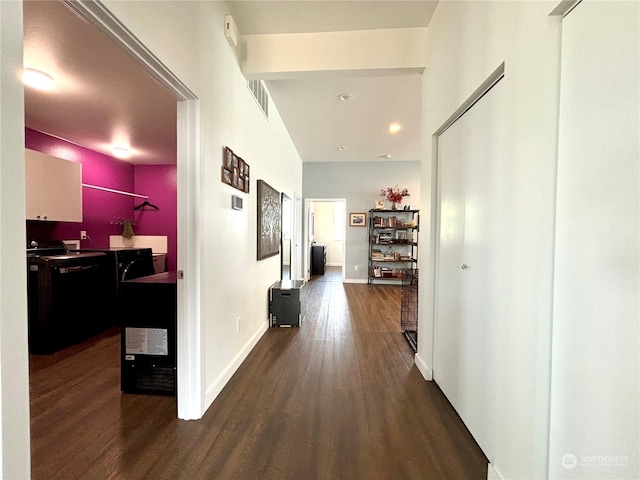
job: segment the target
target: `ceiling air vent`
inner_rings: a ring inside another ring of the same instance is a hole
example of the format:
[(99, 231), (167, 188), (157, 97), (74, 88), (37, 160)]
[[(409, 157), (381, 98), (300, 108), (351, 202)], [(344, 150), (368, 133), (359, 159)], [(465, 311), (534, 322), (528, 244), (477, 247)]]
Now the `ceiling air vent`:
[(261, 80), (250, 80), (246, 83), (249, 89), (252, 93), (264, 115), (268, 118), (269, 96), (263, 81)]

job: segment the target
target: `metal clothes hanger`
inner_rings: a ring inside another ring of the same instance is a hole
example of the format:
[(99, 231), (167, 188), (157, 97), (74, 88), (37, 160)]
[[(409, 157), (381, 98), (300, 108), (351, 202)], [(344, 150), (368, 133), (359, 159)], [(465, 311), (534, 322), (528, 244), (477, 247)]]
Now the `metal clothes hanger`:
[(140, 204), (134, 206), (134, 210), (140, 210), (144, 209), (149, 210), (154, 210), (158, 211), (159, 207), (151, 203), (147, 200), (145, 200)]

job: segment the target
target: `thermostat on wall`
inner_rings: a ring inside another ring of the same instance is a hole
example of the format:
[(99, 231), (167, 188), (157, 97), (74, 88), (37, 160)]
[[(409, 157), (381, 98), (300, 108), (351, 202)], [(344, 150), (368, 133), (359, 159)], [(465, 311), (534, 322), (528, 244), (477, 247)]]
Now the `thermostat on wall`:
[(236, 210), (242, 210), (243, 208), (243, 200), (240, 196), (232, 195), (232, 208)]

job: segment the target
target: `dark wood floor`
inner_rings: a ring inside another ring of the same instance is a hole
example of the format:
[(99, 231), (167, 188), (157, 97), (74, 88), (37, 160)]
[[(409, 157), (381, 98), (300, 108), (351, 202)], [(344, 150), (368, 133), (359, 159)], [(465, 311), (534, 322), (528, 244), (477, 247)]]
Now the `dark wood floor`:
[(486, 479), (487, 461), (435, 383), (424, 381), (413, 363), (413, 354), (399, 330), (399, 289), (395, 287), (340, 283), (340, 275), (330, 269), (325, 276), (315, 277), (309, 285), (310, 301), (306, 320), (300, 329), (269, 329), (201, 421), (177, 421), (174, 397), (122, 394), (119, 390), (119, 336), (115, 330), (87, 343), (50, 356), (32, 356), (31, 361), (32, 474), (34, 479), (143, 479), (215, 479)]

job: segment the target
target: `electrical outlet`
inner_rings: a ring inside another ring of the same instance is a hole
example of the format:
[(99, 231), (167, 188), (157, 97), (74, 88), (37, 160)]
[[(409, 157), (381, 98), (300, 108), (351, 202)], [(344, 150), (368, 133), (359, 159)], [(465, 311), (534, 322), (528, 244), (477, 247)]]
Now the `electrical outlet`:
[(354, 268), (355, 271), (358, 271), (358, 265), (355, 265)]
[(85, 231), (80, 231), (80, 238), (83, 240), (87, 239), (87, 232)]
[(238, 317), (237, 320), (237, 331), (238, 333), (241, 329), (242, 317)]

